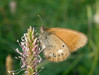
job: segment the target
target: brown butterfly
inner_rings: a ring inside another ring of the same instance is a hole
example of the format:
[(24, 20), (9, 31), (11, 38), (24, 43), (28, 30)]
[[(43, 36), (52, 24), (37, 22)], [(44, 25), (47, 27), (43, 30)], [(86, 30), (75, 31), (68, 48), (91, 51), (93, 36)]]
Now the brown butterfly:
[(44, 51), (43, 52), (45, 56), (49, 61), (58, 62), (62, 61), (68, 58), (69, 55), (73, 52), (77, 50), (85, 45), (86, 45), (87, 41), (87, 39), (86, 35), (80, 32), (65, 28), (51, 28), (47, 29), (49, 28), (45, 28), (42, 26), (41, 25), (39, 39), (40, 39), (41, 47), (44, 47)]

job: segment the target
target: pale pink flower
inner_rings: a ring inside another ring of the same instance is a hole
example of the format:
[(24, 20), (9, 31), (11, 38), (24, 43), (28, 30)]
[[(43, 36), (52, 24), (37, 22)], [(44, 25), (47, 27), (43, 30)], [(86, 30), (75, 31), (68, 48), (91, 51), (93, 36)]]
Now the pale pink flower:
[[(29, 27), (28, 32), (23, 35), (21, 39), (22, 41), (19, 43), (18, 39), (17, 41), (22, 49), (22, 51), (21, 53), (17, 47), (16, 52), (20, 54), (21, 55), (17, 58), (20, 58), (22, 63), (21, 68), (21, 70), (25, 70), (24, 74), (25, 72), (25, 75), (38, 75), (39, 71), (38, 73), (37, 68), (38, 64), (42, 61), (42, 59), (39, 54), (41, 53), (43, 49), (40, 49), (39, 46), (39, 40), (37, 38), (37, 32), (36, 34), (35, 29), (30, 26), (30, 29)], [(14, 74), (15, 74), (13, 71), (11, 72)]]

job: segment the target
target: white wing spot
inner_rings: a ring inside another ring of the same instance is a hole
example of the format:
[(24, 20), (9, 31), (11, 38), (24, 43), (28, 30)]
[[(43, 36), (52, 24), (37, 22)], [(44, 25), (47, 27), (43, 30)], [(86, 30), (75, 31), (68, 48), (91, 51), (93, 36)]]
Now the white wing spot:
[(62, 53), (63, 52), (62, 48), (61, 50), (58, 50), (57, 53)]
[(50, 56), (53, 56), (53, 53), (51, 53)]

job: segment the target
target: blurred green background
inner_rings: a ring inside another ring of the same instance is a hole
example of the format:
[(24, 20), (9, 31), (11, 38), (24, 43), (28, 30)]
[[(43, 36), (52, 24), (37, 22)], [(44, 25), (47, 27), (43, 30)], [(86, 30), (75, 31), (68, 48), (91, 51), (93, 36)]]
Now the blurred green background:
[[(20, 60), (15, 59), (15, 56), (18, 56), (18, 52), (17, 54), (15, 51), (16, 48), (20, 48), (16, 40), (21, 38), (23, 35), (23, 34), (27, 32), (27, 27), (28, 29), (30, 25), (33, 27), (37, 27), (35, 28), (39, 30), (39, 27), (44, 24), (45, 26), (49, 28), (52, 27), (61, 27), (73, 29), (84, 33), (88, 36), (88, 44), (84, 47), (80, 49), (76, 52), (72, 53), (72, 55), (66, 60), (62, 62), (58, 63), (54, 63), (46, 61), (40, 65), (45, 67), (40, 73), (40, 75), (99, 75), (99, 0), (0, 0), (0, 75), (7, 75), (6, 70), (7, 70), (6, 65), (6, 59), (8, 55), (11, 55), (13, 64), (12, 63), (13, 70), (16, 70), (20, 68)], [(36, 15), (40, 15), (42, 17), (42, 21), (38, 16)], [(21, 73), (16, 74), (18, 75), (22, 75), (22, 71)], [(43, 19), (43, 24), (42, 22)]]

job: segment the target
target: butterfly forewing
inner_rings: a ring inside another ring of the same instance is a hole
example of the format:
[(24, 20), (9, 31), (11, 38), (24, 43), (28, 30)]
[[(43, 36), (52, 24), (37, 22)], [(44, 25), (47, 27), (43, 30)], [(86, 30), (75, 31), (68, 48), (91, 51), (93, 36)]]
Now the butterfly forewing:
[(66, 43), (66, 46), (67, 44), (70, 49), (70, 52), (74, 52), (75, 51), (79, 48), (84, 46), (87, 42), (87, 38), (86, 35), (80, 32), (69, 29), (63, 28), (51, 28), (47, 30), (47, 31), (52, 33), (56, 35), (58, 37), (63, 41)]

